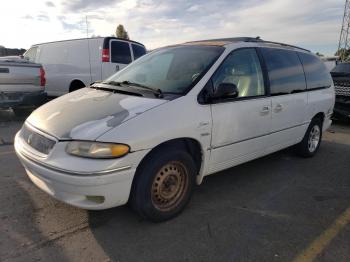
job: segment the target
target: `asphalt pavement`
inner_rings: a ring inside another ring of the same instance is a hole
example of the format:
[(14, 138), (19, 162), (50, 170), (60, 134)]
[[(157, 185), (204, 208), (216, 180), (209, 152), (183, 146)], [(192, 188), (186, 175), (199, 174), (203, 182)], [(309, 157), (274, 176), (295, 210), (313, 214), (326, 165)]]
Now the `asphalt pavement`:
[(273, 154), (227, 170), (206, 178), (201, 186), (197, 187), (190, 203), (181, 215), (172, 220), (157, 225), (140, 219), (127, 206), (119, 207), (103, 211), (88, 211), (75, 208), (55, 200), (34, 186), (27, 177), (14, 152), (13, 137), (22, 124), (24, 120), (14, 117), (11, 111), (0, 111), (0, 261), (168, 261), (319, 261), (350, 262), (350, 123), (337, 123), (326, 133), (319, 151), (315, 158), (305, 159), (297, 157), (291, 148)]

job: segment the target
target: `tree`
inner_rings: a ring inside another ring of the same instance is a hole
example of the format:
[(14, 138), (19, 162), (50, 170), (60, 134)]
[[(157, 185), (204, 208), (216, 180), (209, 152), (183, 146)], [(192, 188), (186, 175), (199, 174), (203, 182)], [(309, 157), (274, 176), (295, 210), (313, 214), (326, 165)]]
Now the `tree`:
[(127, 32), (122, 24), (119, 24), (116, 29), (115, 36), (116, 34), (116, 37), (124, 39), (129, 39), (129, 37), (128, 32)]
[(337, 53), (336, 51), (335, 56), (339, 56), (341, 61), (348, 61), (350, 57), (350, 50), (348, 49), (340, 48), (342, 49), (337, 50)]

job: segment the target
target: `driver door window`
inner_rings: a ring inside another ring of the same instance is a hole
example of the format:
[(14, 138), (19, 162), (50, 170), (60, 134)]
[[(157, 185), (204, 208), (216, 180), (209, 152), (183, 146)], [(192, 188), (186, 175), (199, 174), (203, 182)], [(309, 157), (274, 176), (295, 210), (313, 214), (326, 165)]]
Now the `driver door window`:
[[(267, 134), (269, 134), (271, 129), (271, 98), (265, 95), (263, 76), (260, 65), (260, 61), (254, 48), (250, 49), (246, 48), (237, 50), (229, 54), (216, 72), (212, 78), (212, 83), (215, 89), (222, 83), (228, 83), (235, 84), (239, 92), (239, 96), (235, 102), (220, 102), (211, 104), (212, 120), (212, 136), (211, 145), (212, 149), (209, 164), (209, 172), (213, 173), (232, 166), (243, 160), (251, 159), (263, 153), (267, 145)], [(258, 99), (239, 99), (246, 97), (258, 97)], [(227, 101), (233, 101), (228, 99)]]
[(235, 51), (229, 55), (221, 65), (212, 78), (214, 90), (216, 90), (221, 83), (226, 83), (235, 84), (239, 92), (238, 97), (252, 97), (265, 95), (265, 91), (263, 75), (258, 56), (254, 48), (247, 48)]

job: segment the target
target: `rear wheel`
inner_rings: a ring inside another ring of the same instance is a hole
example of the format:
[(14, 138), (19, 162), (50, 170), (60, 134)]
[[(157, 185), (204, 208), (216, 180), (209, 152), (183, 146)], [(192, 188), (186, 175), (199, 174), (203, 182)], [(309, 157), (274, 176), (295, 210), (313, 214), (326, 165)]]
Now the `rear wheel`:
[(143, 217), (154, 222), (158, 222), (170, 219), (179, 214), (190, 200), (195, 179), (195, 172), (196, 168), (191, 156), (187, 153), (182, 151), (171, 151), (170, 147), (169, 150), (159, 150), (146, 159), (144, 163), (139, 167), (134, 181), (130, 202), (133, 209)]
[(85, 84), (82, 82), (78, 80), (74, 80), (71, 84), (69, 90), (69, 92), (73, 92), (77, 90), (85, 87)]
[(297, 145), (296, 149), (298, 154), (304, 157), (310, 157), (314, 156), (319, 148), (322, 138), (322, 120), (317, 118), (312, 120), (308, 128), (302, 141)]

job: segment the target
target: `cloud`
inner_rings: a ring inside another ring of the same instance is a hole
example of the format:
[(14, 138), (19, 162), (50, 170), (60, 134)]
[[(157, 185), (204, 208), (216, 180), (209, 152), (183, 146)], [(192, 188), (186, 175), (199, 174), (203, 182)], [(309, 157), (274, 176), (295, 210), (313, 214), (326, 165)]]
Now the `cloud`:
[(50, 1), (46, 1), (45, 4), (47, 7), (55, 7), (55, 4), (54, 3)]
[(305, 45), (320, 43), (336, 46), (343, 10), (343, 4), (328, 0), (322, 1), (316, 5), (313, 0), (274, 0), (260, 1), (256, 0), (238, 1), (221, 0), (204, 2), (200, 1), (156, 1), (138, 2), (136, 7), (129, 13), (122, 16), (125, 22), (124, 24), (131, 36), (153, 48), (163, 45), (193, 40), (213, 38), (243, 36), (260, 36), (264, 39), (285, 42), (292, 44)]
[[(315, 48), (315, 51), (322, 51), (328, 49), (327, 53), (332, 54), (337, 47), (344, 6), (341, 1), (327, 0), (318, 1), (316, 5), (314, 0), (218, 0), (214, 1), (190, 0), (174, 0), (170, 1), (160, 0), (45, 0), (23, 1), (23, 6), (19, 11), (15, 1), (7, 1), (5, 7), (12, 16), (0, 16), (0, 22), (11, 24), (15, 28), (19, 28), (24, 25), (31, 34), (27, 41), (32, 43), (73, 38), (85, 37), (86, 33), (85, 16), (88, 16), (89, 33), (108, 36), (114, 33), (117, 24), (123, 24), (128, 32), (132, 39), (144, 43), (148, 48), (153, 49), (161, 46), (188, 41), (214, 38), (244, 36), (259, 36), (263, 39), (282, 42)], [(6, 41), (18, 42), (12, 28), (0, 27), (0, 32)], [(35, 10), (36, 13), (26, 13), (28, 9)], [(3, 43), (9, 46), (12, 44)]]
[(86, 33), (86, 23), (85, 19), (81, 19), (73, 21), (68, 22), (67, 23), (68, 19), (66, 16), (62, 15), (61, 16), (57, 16), (57, 20), (61, 23), (63, 29), (67, 31), (79, 31), (83, 33)]
[(21, 18), (23, 19), (30, 19), (28, 20), (34, 19), (34, 17), (30, 15), (26, 15)]
[(34, 20), (46, 22), (49, 22), (50, 20), (49, 16), (45, 14), (39, 14), (32, 16), (34, 15), (28, 15), (30, 14), (23, 16), (22, 19), (30, 20)]
[(40, 21), (45, 21), (46, 22), (50, 21), (50, 19), (48, 15), (44, 14), (40, 14), (36, 16), (36, 19)]
[(199, 10), (200, 6), (198, 5), (193, 5), (189, 7), (189, 9), (188, 7), (186, 11), (191, 12), (195, 12)]
[(67, 0), (62, 3), (66, 10), (69, 11), (73, 11), (73, 12), (85, 10), (92, 10), (98, 8), (107, 7), (116, 2), (118, 1), (116, 0), (71, 0)]

